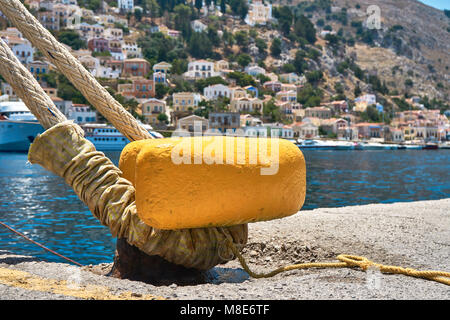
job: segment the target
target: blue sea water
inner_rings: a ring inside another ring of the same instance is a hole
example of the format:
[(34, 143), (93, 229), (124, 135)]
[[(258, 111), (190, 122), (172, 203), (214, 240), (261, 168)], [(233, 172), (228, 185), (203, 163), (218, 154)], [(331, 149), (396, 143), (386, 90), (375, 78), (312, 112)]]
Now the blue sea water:
[[(338, 207), (374, 203), (387, 203), (450, 198), (450, 150), (382, 150), (364, 151), (304, 150), (307, 167), (307, 193), (303, 211), (321, 207)], [(100, 224), (62, 179), (48, 172), (40, 166), (27, 164), (27, 155), (16, 153), (0, 153), (0, 220), (28, 236), (32, 239), (82, 264), (95, 264), (105, 262), (112, 262), (115, 248), (115, 241), (108, 229)], [(66, 261), (23, 239), (0, 226), (0, 249), (19, 254), (35, 256), (47, 261), (64, 262)], [(108, 156), (117, 164), (119, 153), (109, 153)]]

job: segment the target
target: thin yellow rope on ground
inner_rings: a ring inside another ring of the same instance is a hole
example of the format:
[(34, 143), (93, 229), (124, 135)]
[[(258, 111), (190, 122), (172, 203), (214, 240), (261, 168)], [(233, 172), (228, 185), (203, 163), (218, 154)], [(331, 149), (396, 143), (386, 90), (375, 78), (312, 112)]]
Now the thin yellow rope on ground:
[(337, 256), (337, 260), (342, 262), (309, 263), (297, 264), (280, 267), (270, 272), (259, 274), (251, 271), (245, 259), (233, 243), (228, 239), (228, 245), (239, 261), (244, 270), (253, 278), (269, 278), (286, 271), (314, 268), (347, 268), (358, 267), (365, 271), (370, 267), (378, 268), (382, 273), (393, 274), (402, 274), (408, 276), (427, 279), (445, 284), (450, 286), (450, 272), (425, 270), (427, 271), (421, 271), (410, 268), (405, 268), (397, 266), (392, 266), (375, 263), (364, 257), (342, 254)]

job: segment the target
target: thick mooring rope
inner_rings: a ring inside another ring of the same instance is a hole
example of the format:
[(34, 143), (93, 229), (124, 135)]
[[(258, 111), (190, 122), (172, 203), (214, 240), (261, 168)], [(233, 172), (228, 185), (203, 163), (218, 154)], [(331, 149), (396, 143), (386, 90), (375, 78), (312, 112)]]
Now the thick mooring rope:
[(58, 42), (50, 32), (42, 26), (39, 22), (24, 6), (19, 0), (0, 0), (0, 9), (3, 13), (23, 34), (36, 47), (46, 56), (48, 60), (54, 64), (98, 111), (113, 124), (116, 129), (117, 129), (131, 141), (145, 139), (152, 139), (153, 137), (144, 127), (139, 124), (135, 118), (120, 105), (109, 93), (82, 65), (62, 44)]
[(44, 128), (47, 129), (59, 123), (67, 120), (66, 118), (54, 104), (50, 97), (46, 94), (32, 74), (23, 66), (5, 42), (0, 38), (0, 73), (6, 81), (10, 84), (17, 96), (21, 98), (30, 110), (36, 117)]

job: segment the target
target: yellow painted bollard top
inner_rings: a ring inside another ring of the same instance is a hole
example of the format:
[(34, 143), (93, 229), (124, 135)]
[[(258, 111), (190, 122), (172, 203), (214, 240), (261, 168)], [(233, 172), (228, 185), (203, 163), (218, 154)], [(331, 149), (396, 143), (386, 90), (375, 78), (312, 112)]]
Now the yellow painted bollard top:
[(219, 226), (228, 226), (252, 222), (269, 220), (288, 216), (298, 212), (304, 203), (306, 191), (306, 170), (303, 154), (295, 144), (283, 139), (213, 136), (170, 138), (163, 139), (143, 140), (130, 143), (123, 149), (118, 167), (123, 171), (123, 177), (133, 183), (136, 189), (136, 205), (139, 216), (146, 224), (159, 229), (170, 230)]

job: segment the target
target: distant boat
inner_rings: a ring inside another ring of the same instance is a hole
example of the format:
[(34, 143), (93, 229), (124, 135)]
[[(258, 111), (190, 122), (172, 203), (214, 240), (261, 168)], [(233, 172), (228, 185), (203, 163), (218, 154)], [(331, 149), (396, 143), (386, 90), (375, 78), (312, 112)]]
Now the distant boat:
[[(130, 141), (114, 127), (106, 124), (85, 124), (81, 126), (85, 132), (85, 138), (93, 143), (97, 150), (102, 151), (121, 151)], [(158, 138), (164, 138), (161, 134), (152, 130), (153, 128), (149, 125), (142, 124), (146, 128), (153, 137)]]
[(44, 129), (33, 114), (29, 110), (23, 102), (13, 101), (4, 101), (0, 103), (0, 151), (21, 152), (27, 152), (31, 143), (33, 142), (36, 136), (44, 131)]
[(450, 142), (446, 142), (448, 143), (443, 143), (439, 145), (439, 148), (442, 149), (450, 149)]
[(436, 143), (427, 143), (421, 147), (423, 148), (421, 149), (428, 150), (434, 150), (438, 149), (438, 144)]
[(415, 149), (415, 150), (422, 149), (422, 146), (420, 145), (406, 144), (402, 144), (398, 146), (398, 149), (404, 150), (408, 150)]
[(396, 144), (384, 144), (376, 142), (358, 142), (355, 147), (356, 150), (396, 150), (400, 147)]
[(297, 146), (301, 149), (310, 149), (333, 150), (350, 150), (354, 149), (354, 143), (349, 141), (334, 141), (330, 140), (328, 141), (316, 140), (306, 139), (308, 140), (303, 140), (299, 139), (298, 142)]

